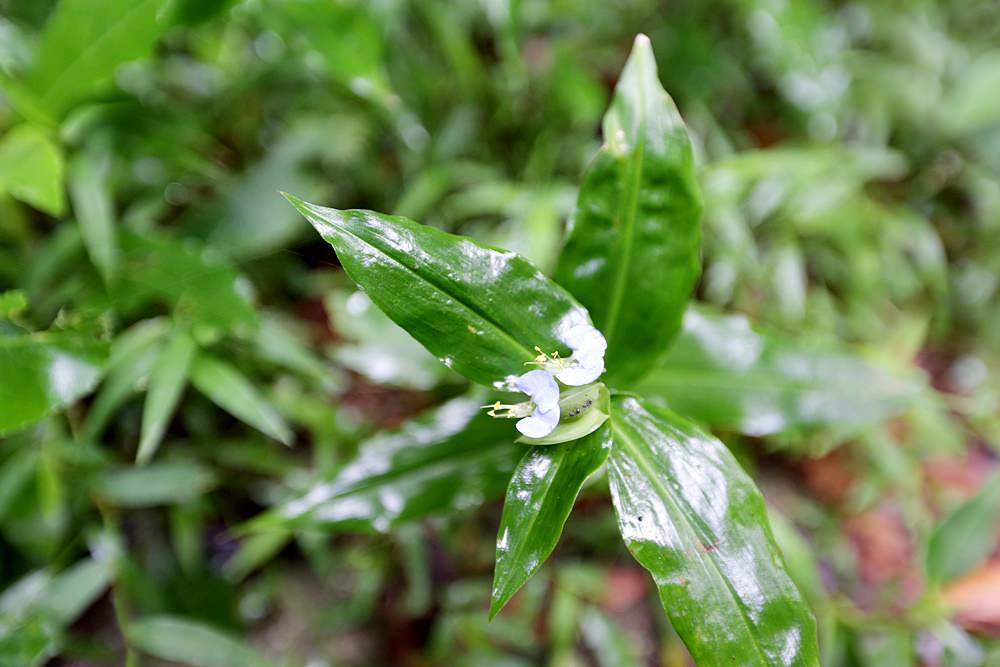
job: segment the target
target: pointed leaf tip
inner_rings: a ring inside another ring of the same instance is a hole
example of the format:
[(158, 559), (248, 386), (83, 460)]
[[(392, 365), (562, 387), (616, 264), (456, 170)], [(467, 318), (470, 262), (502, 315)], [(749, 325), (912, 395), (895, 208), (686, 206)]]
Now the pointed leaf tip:
[(306, 203), (305, 201), (287, 192), (279, 190), (279, 194), (282, 196), (297, 209), (301, 209)]

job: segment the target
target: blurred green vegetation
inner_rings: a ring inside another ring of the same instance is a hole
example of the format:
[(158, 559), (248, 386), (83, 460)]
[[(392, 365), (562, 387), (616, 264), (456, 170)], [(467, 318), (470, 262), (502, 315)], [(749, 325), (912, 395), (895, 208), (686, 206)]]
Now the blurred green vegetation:
[[(663, 84), (677, 102), (694, 139), (705, 203), (701, 301), (662, 372), (647, 378), (648, 389), (713, 427), (763, 488), (790, 572), (817, 614), (824, 665), (1000, 665), (1000, 475), (1000, 9), (994, 1), (650, 0), (496, 0), (462, 3), (433, 0), (0, 0), (0, 665), (73, 664), (318, 665), (685, 665), (688, 659), (655, 600), (655, 590), (619, 544), (603, 478), (586, 488), (553, 558), (496, 620), (487, 622), (499, 499), (519, 451), (486, 424), (475, 441), (441, 437), (466, 385), (355, 292), (330, 251), (277, 191), (335, 205), (392, 212), (514, 250), (551, 272), (582, 172), (600, 144), (600, 119), (636, 32), (651, 36)], [(733, 343), (765, 350), (759, 364), (734, 379)]]

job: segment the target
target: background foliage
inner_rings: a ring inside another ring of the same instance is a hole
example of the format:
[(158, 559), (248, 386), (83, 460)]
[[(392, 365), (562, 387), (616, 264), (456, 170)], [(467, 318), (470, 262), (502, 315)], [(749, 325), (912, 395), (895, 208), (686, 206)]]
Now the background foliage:
[(636, 32), (650, 34), (664, 85), (677, 102), (693, 137), (704, 203), (703, 274), (677, 343), (643, 388), (720, 435), (765, 493), (773, 528), (793, 577), (818, 617), (823, 665), (979, 665), (1000, 663), (1000, 557), (998, 269), (1000, 262), (1000, 16), (994, 2), (711, 0), (446, 3), (442, 1), (0, 0), (0, 645), (0, 664), (114, 665), (162, 660), (195, 665), (684, 665), (688, 659), (643, 572), (619, 545), (604, 475), (585, 487), (553, 557), (494, 621), (487, 619), (500, 497), (522, 450), (510, 443), (508, 425), (483, 418), (473, 437), (455, 435), (455, 413), (471, 405), (463, 381), (382, 316), (345, 278), (329, 248), (276, 192), (283, 189), (313, 201), (392, 212), (517, 251), (552, 272), (582, 172), (600, 147), (600, 120)]

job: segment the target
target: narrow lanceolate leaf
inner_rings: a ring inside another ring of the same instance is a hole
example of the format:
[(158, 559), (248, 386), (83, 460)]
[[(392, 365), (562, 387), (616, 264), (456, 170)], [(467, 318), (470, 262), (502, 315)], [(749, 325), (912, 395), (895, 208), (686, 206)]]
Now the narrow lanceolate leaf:
[(81, 431), (82, 440), (94, 440), (98, 438), (115, 412), (125, 403), (130, 396), (146, 385), (146, 381), (164, 344), (164, 340), (169, 332), (169, 324), (163, 318), (148, 318), (137, 323), (116, 337), (112, 344), (110, 355), (107, 364), (107, 373), (99, 391), (89, 407)]
[(92, 390), (100, 379), (107, 351), (105, 345), (67, 335), (51, 334), (36, 334), (16, 337), (0, 336), (0, 434), (25, 426), (71, 404)]
[(979, 493), (952, 512), (938, 525), (932, 535), (928, 546), (927, 561), (928, 576), (936, 582), (948, 581), (960, 576), (985, 560), (995, 548), (1000, 527), (1000, 472), (995, 472), (984, 484)]
[(92, 491), (94, 495), (107, 504), (127, 508), (133, 508), (175, 504), (189, 501), (205, 493), (215, 486), (217, 480), (211, 469), (192, 461), (174, 461), (151, 464), (143, 467), (129, 467), (107, 472), (95, 480)]
[(557, 445), (531, 447), (518, 464), (509, 484), (498, 533), (494, 582), (490, 610), (491, 618), (496, 615), (519, 589), (541, 566), (555, 547), (582, 485), (606, 461), (611, 445), (610, 427), (606, 424), (588, 436), (578, 440)]
[(151, 372), (143, 413), (140, 442), (137, 453), (136, 461), (141, 464), (149, 461), (158, 447), (175, 410), (187, 380), (188, 372), (196, 351), (196, 346), (190, 335), (184, 330), (178, 330), (164, 349), (159, 354)]
[(244, 667), (274, 667), (271, 663), (247, 643), (222, 631), (198, 621), (178, 617), (154, 616), (133, 622), (128, 625), (127, 634), (130, 644), (143, 652), (158, 658), (195, 667), (230, 667), (237, 665)]
[(168, 25), (162, 10), (169, 4), (169, 0), (60, 0), (39, 41), (36, 61), (26, 80), (28, 86), (38, 97), (41, 104), (55, 115), (62, 115), (74, 105), (110, 82), (117, 67), (123, 63), (141, 58), (151, 51), (160, 34)]
[(474, 507), (500, 496), (524, 447), (513, 444), (510, 423), (488, 417), (480, 408), (486, 400), (485, 393), (477, 391), (450, 401), (409, 421), (397, 430), (377, 434), (359, 447), (359, 454), (332, 478), (318, 481), (255, 522), (255, 526), (263, 529), (304, 527), (331, 530), (370, 530), (384, 532), (396, 525), (430, 515)]
[(56, 216), (63, 214), (65, 206), (63, 179), (64, 175), (64, 159), (60, 147), (46, 131), (34, 125), (19, 125), (0, 137), (0, 195), (7, 193), (36, 208)]
[(106, 154), (83, 153), (70, 166), (68, 184), (74, 213), (90, 258), (98, 269), (107, 284), (113, 280), (117, 268), (118, 248), (115, 233), (111, 198), (106, 176), (110, 166), (110, 156)]
[(403, 218), (358, 210), (339, 210), (315, 206), (286, 194), (287, 198), (334, 248), (346, 272), (384, 312), (448, 366), (475, 382), (490, 384), (526, 370), (525, 363), (536, 357), (535, 345), (548, 352), (570, 353), (564, 337), (573, 324), (590, 321), (586, 311), (566, 292), (525, 259), (512, 252), (499, 250)]
[(745, 666), (819, 666), (815, 620), (786, 572), (768, 524), (762, 496), (723, 444), (671, 412), (646, 405), (636, 398), (619, 396), (612, 399), (612, 430), (614, 443), (608, 463), (610, 487), (621, 533), (632, 555), (650, 572), (657, 586), (665, 612), (698, 664)]
[(633, 387), (645, 396), (666, 402), (672, 410), (693, 418), (710, 427), (731, 430), (753, 436), (803, 434), (825, 429), (843, 437), (905, 409), (920, 393), (922, 384), (917, 378), (905, 378), (869, 360), (850, 348), (791, 338), (752, 328), (744, 316), (729, 316), (702, 306), (686, 311), (682, 331), (663, 363)]
[(611, 382), (629, 381), (641, 376), (664, 353), (679, 328), (684, 309), (700, 270), (699, 259), (701, 203), (687, 130), (673, 102), (658, 81), (655, 61), (648, 37), (639, 35), (617, 86), (613, 102), (603, 121), (604, 144), (585, 176), (555, 277), (586, 306), (608, 341), (607, 366)]
[(199, 354), (193, 360), (190, 371), (190, 379), (196, 388), (219, 406), (237, 418), (284, 444), (289, 445), (292, 441), (292, 432), (273, 406), (260, 395), (251, 381), (230, 364), (206, 354)]

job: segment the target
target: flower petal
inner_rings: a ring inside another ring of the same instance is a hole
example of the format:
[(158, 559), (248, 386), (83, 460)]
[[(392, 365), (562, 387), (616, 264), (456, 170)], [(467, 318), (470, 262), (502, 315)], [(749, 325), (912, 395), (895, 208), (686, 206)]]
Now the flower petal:
[(518, 390), (528, 395), (539, 409), (547, 411), (558, 405), (559, 395), (559, 388), (554, 378), (548, 371), (537, 369), (528, 372), (520, 376), (516, 383)]
[(557, 403), (553, 408), (546, 410), (538, 409), (530, 416), (520, 420), (515, 425), (518, 431), (528, 438), (538, 438), (543, 437), (551, 433), (559, 422), (560, 411)]
[(574, 356), (578, 356), (582, 355), (587, 356), (594, 355), (603, 356), (607, 348), (607, 343), (602, 333), (594, 327), (588, 324), (580, 324), (571, 328), (566, 334), (565, 339), (568, 346), (573, 350)]
[(556, 376), (559, 381), (568, 386), (580, 386), (588, 384), (596, 380), (604, 371), (604, 363), (602, 357), (597, 363), (586, 366), (582, 364), (575, 364), (558, 373)]

